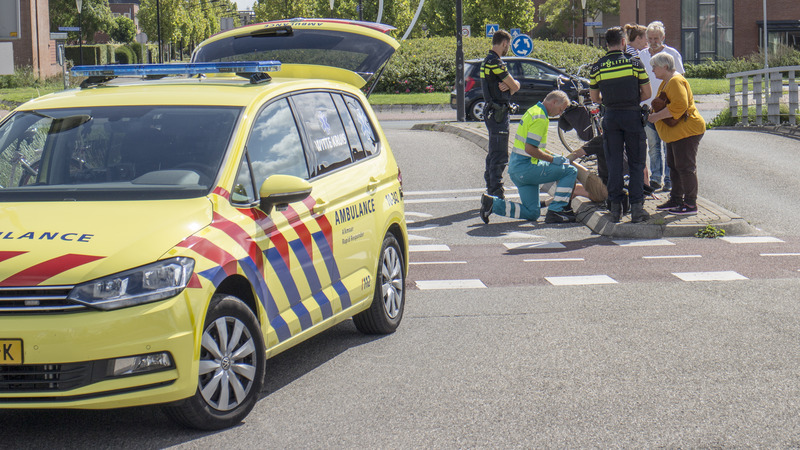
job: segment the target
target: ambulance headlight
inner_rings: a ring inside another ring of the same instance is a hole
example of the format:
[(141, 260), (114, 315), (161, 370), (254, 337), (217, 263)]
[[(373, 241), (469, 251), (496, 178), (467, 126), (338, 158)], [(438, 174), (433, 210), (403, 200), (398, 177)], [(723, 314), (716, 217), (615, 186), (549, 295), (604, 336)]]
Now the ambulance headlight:
[(75, 286), (69, 294), (68, 299), (96, 309), (107, 310), (117, 309), (166, 299), (177, 295), (185, 289), (193, 272), (195, 262), (192, 258), (176, 257), (119, 273), (91, 281)]

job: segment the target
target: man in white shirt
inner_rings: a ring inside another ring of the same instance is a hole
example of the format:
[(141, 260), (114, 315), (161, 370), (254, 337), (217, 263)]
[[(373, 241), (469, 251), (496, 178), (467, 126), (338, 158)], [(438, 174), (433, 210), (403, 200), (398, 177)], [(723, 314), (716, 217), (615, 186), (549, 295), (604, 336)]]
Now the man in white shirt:
[[(672, 56), (675, 62), (675, 71), (681, 74), (685, 73), (680, 53), (674, 48), (664, 45), (665, 31), (663, 23), (655, 20), (648, 25), (646, 33), (649, 47), (640, 51), (638, 55), (644, 66), (652, 85), (652, 94), (650, 99), (644, 103), (649, 106), (654, 98), (658, 95), (659, 87), (662, 81), (655, 76), (650, 62), (652, 57), (659, 53), (664, 52)], [(671, 182), (668, 168), (665, 162), (665, 148), (653, 124), (649, 123), (644, 127), (647, 137), (651, 171), (650, 182), (651, 187), (656, 190), (662, 186), (661, 180), (663, 175), (663, 191), (671, 191)]]

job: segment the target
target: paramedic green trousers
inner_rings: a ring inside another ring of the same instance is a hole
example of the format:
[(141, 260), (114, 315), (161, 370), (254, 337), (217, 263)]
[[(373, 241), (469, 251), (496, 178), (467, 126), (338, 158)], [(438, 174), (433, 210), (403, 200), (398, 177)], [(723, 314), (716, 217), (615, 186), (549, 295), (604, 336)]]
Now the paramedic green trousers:
[(568, 207), (577, 177), (577, 169), (570, 165), (556, 165), (542, 160), (535, 164), (530, 163), (532, 159), (512, 152), (509, 162), (509, 177), (518, 188), (521, 203), (513, 202), (493, 197), (493, 207), (492, 212), (497, 215), (534, 221), (540, 216), (540, 201), (539, 194), (540, 184), (551, 182), (556, 182), (556, 191), (548, 209), (558, 212)]

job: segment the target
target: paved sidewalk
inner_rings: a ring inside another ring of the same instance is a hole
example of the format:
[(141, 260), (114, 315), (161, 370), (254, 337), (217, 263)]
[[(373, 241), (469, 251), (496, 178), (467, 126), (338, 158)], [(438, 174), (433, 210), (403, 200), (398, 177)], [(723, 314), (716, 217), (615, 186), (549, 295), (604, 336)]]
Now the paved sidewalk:
[[(724, 229), (727, 235), (739, 235), (755, 233), (755, 229), (739, 216), (703, 198), (698, 198), (698, 214), (685, 216), (669, 215), (665, 212), (659, 212), (654, 208), (668, 199), (668, 194), (659, 192), (653, 197), (648, 197), (645, 202), (645, 209), (651, 216), (648, 221), (636, 224), (630, 223), (630, 216), (625, 216), (620, 223), (612, 223), (609, 219), (609, 215), (603, 204), (592, 202), (584, 197), (577, 197), (571, 202), (579, 220), (596, 233), (619, 238), (644, 239), (656, 239), (664, 237), (694, 236), (697, 231), (709, 225)], [(457, 135), (475, 144), (484, 149), (488, 149), (488, 133), (483, 123), (473, 122), (439, 122), (414, 125), (413, 129), (445, 132)], [(566, 154), (566, 150), (556, 136), (555, 122), (551, 122), (550, 136), (555, 137), (548, 149), (554, 152)]]

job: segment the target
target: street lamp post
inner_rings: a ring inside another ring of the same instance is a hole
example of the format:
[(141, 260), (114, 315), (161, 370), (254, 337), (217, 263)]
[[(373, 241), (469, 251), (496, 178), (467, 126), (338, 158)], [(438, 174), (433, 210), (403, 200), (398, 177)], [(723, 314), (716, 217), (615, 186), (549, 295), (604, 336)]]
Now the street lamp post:
[(158, 41), (158, 53), (159, 63), (163, 63), (163, 47), (161, 34), (160, 15), (160, 1), (156, 0), (157, 12), (157, 31), (158, 37), (157, 35)]
[(76, 0), (76, 4), (79, 15), (79, 46), (80, 56), (79, 60), (81, 65), (83, 65), (83, 61), (82, 40), (82, 0)]

